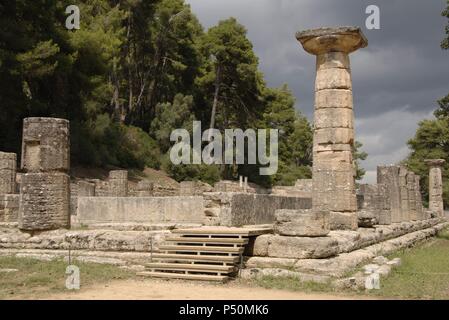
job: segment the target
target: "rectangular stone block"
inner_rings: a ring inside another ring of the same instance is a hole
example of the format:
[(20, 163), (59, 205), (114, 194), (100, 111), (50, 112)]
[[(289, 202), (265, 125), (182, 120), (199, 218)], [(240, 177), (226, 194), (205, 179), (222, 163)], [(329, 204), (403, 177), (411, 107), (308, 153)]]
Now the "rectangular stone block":
[(15, 182), (16, 178), (16, 169), (17, 155), (14, 153), (10, 153), (0, 152), (0, 194), (13, 194), (16, 190), (16, 186)]
[(324, 90), (320, 90), (315, 93), (315, 110), (331, 108), (346, 108), (353, 109), (353, 95), (351, 90), (345, 89), (328, 89)]
[(69, 176), (63, 173), (27, 173), (22, 176), (19, 211), (19, 229), (32, 231), (43, 230), (49, 230), (70, 227), (70, 181)]
[(399, 183), (399, 166), (379, 166), (377, 169), (377, 183), (386, 185), (387, 191), (388, 196), (389, 194), (391, 217), (391, 222), (393, 223), (402, 222), (401, 199), (401, 195)]
[(69, 126), (69, 121), (64, 119), (48, 118), (26, 118), (23, 122), (22, 155), (21, 168), (27, 172), (69, 171), (70, 167), (70, 149)]
[(314, 117), (314, 128), (318, 129), (333, 128), (354, 128), (354, 118), (353, 111), (348, 108), (326, 108), (324, 109), (319, 109), (315, 110)]
[(139, 181), (137, 187), (137, 196), (142, 197), (149, 197), (153, 196), (154, 188), (154, 183), (147, 181)]
[(126, 170), (114, 170), (109, 172), (108, 186), (109, 188), (109, 196), (114, 197), (124, 197), (128, 196), (128, 171)]
[(399, 185), (400, 189), (401, 205), (401, 221), (410, 221), (409, 195), (409, 192), (407, 184), (407, 176), (409, 173), (407, 169), (406, 168), (401, 166), (399, 170)]
[(0, 195), (0, 222), (17, 222), (18, 220), (19, 202), (19, 194), (3, 194), (5, 195)]
[(354, 140), (354, 130), (351, 128), (323, 128), (314, 130), (314, 144), (352, 144)]
[(424, 220), (424, 210), (422, 202), (422, 197), (420, 183), (420, 179), (421, 177), (417, 175), (415, 175), (415, 188), (416, 196), (415, 194), (416, 207), (416, 211), (417, 219), (420, 220)]
[(319, 237), (325, 236), (330, 232), (329, 221), (329, 213), (325, 212), (314, 212), (310, 210), (288, 210), (282, 209), (280, 210), (276, 210), (275, 215), (276, 221), (275, 219), (274, 230), (275, 234), (290, 236)]
[(204, 211), (204, 203), (202, 197), (178, 197), (174, 196), (172, 197), (78, 197), (77, 215), (79, 223), (85, 224), (102, 223), (125, 223), (129, 222), (140, 223), (184, 222), (191, 223), (203, 223), (205, 218)]
[(333, 230), (357, 230), (358, 226), (358, 217), (357, 212), (339, 212), (331, 211), (330, 214), (330, 229)]
[(316, 76), (315, 89), (316, 92), (321, 90), (330, 89), (345, 89), (352, 90), (351, 73), (349, 69), (333, 68), (330, 69), (323, 69), (318, 71)]

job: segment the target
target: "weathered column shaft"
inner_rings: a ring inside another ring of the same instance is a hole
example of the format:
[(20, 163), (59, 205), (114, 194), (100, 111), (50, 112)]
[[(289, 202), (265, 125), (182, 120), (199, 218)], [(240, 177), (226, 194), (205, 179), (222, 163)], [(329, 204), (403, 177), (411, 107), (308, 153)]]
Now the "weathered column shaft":
[(415, 175), (415, 192), (416, 212), (417, 220), (424, 220), (424, 213), (422, 201), (422, 196), (421, 192), (420, 181), (421, 177), (417, 175)]
[(434, 160), (425, 160), (430, 167), (429, 178), (429, 210), (433, 211), (440, 217), (444, 216), (443, 190), (442, 171), (442, 167), (446, 160), (440, 159), (436, 159)]
[(49, 230), (70, 227), (70, 179), (68, 173), (70, 166), (70, 154), (69, 121), (64, 119), (48, 118), (26, 118), (23, 122), (22, 162), (21, 167), (26, 173), (22, 174), (21, 179), (19, 214), (18, 220), (20, 229), (30, 231)]
[(356, 212), (357, 208), (352, 150), (354, 142), (354, 122), (352, 89), (349, 53), (367, 45), (366, 40), (359, 28), (350, 27), (311, 30), (298, 33), (297, 37), (306, 51), (316, 56), (315, 108), (314, 121), (313, 164), (312, 188), (313, 190), (312, 203), (313, 210), (317, 212), (330, 212), (330, 223), (331, 229), (356, 229), (358, 221)]

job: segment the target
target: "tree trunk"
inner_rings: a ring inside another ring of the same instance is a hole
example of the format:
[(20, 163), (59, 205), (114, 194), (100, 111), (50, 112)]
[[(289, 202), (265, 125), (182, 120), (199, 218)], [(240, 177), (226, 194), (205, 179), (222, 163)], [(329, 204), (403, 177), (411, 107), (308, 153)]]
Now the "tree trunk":
[(216, 76), (215, 83), (215, 89), (213, 105), (212, 109), (210, 125), (210, 129), (213, 129), (215, 126), (215, 120), (217, 107), (219, 100), (219, 96), (221, 80), (221, 68), (220, 64), (217, 64)]

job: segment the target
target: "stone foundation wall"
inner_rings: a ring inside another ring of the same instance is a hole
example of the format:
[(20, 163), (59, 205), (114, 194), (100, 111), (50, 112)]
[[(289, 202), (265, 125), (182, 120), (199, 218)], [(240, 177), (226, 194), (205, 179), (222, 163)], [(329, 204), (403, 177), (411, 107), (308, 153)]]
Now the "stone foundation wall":
[(205, 208), (206, 224), (211, 225), (231, 226), (236, 227), (246, 225), (273, 224), (275, 220), (275, 211), (279, 209), (307, 209), (311, 207), (311, 199), (272, 195), (239, 193), (233, 193), (213, 192), (204, 194)]
[(77, 219), (78, 223), (87, 225), (95, 223), (114, 223), (135, 222), (142, 223), (179, 222), (204, 223), (204, 206), (202, 197), (78, 197), (77, 212)]
[(16, 177), (16, 167), (17, 157), (15, 153), (10, 153), (0, 152), (0, 194), (12, 194), (16, 193), (16, 185), (15, 181)]
[(5, 195), (0, 195), (0, 222), (5, 222), (9, 223), (13, 222), (17, 222), (18, 218), (19, 204), (19, 194), (9, 194)]

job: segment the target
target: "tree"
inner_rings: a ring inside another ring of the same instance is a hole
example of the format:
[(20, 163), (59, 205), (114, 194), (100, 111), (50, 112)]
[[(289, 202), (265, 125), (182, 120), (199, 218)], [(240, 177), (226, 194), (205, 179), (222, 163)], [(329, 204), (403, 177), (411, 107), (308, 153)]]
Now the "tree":
[(367, 156), (369, 155), (365, 152), (360, 150), (363, 146), (363, 145), (360, 141), (355, 141), (353, 148), (353, 157), (355, 165), (356, 171), (356, 180), (362, 180), (366, 172), (361, 166), (360, 164), (360, 160), (366, 160)]
[(261, 76), (258, 70), (258, 60), (253, 51), (252, 43), (246, 38), (246, 29), (233, 18), (218, 22), (217, 26), (210, 28), (207, 33), (200, 40), (200, 48), (205, 60), (201, 76), (197, 78), (197, 83), (202, 89), (207, 98), (206, 99), (210, 112), (210, 128), (229, 128), (233, 126), (244, 129), (254, 118), (261, 105), (260, 100), (260, 87), (262, 83)]
[(171, 132), (176, 129), (187, 129), (191, 134), (193, 129), (192, 124), (195, 119), (191, 111), (193, 102), (193, 96), (186, 96), (179, 94), (174, 97), (173, 103), (163, 103), (157, 105), (156, 110), (157, 116), (153, 121), (151, 127), (151, 131), (153, 134), (160, 147), (162, 152), (167, 152), (171, 146), (170, 137)]

